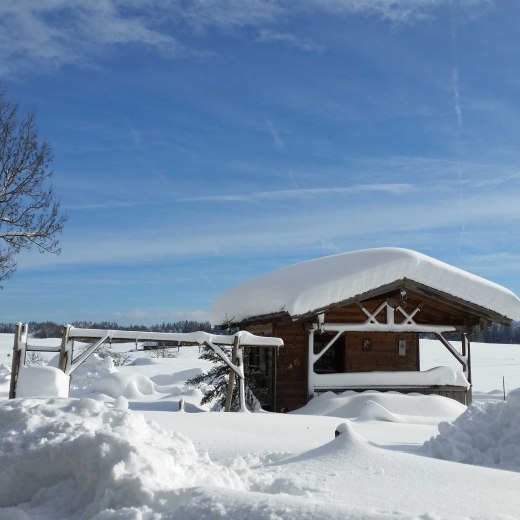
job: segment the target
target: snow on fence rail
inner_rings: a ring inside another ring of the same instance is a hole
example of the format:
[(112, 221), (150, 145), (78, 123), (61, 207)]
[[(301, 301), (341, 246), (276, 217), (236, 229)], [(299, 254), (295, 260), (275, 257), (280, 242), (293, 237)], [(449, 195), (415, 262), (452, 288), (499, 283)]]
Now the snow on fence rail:
[[(176, 343), (180, 345), (194, 345), (205, 346), (213, 350), (230, 368), (230, 374), (226, 404), (226, 411), (230, 411), (231, 399), (235, 377), (239, 378), (239, 395), (241, 411), (246, 411), (243, 354), (243, 347), (272, 347), (277, 348), (283, 346), (283, 340), (275, 337), (257, 336), (245, 331), (239, 331), (231, 335), (218, 335), (201, 331), (186, 333), (166, 333), (123, 330), (89, 329), (78, 328), (70, 325), (64, 325), (60, 346), (54, 347), (40, 347), (28, 345), (28, 324), (17, 323), (15, 332), (13, 352), (11, 378), (9, 398), (15, 398), (17, 394), (17, 385), (21, 366), (25, 367), (25, 352), (32, 351), (59, 352), (59, 358), (58, 369), (68, 376), (102, 345), (107, 341), (118, 340), (136, 341), (136, 346), (139, 341), (160, 341)], [(74, 355), (74, 340), (81, 340), (92, 341), (91, 345), (75, 358)], [(232, 348), (232, 353), (230, 358), (225, 349)]]

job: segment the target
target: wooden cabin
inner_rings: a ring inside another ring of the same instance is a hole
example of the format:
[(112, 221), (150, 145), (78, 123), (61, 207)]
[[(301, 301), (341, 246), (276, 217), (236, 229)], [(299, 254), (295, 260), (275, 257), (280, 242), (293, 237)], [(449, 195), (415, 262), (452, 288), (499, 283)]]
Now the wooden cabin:
[[(520, 300), (510, 291), (494, 283), (414, 251), (397, 248), (379, 248), (341, 254), (301, 263), (252, 279), (228, 290), (215, 301), (211, 311), (212, 323), (234, 323), (254, 334), (281, 337), (285, 343), (282, 349), (257, 351), (248, 361), (262, 373), (262, 384), (268, 388), (269, 397), (262, 405), (274, 411), (290, 411), (305, 405), (313, 396), (326, 391), (334, 392), (375, 390), (444, 395), (468, 405), (471, 401), (471, 363), (469, 333), (481, 330), (493, 322), (507, 324), (520, 317)], [(460, 364), (460, 371), (445, 366), (420, 372), (419, 336), (424, 333), (434, 334)], [(462, 342), (458, 350), (448, 339), (455, 332)]]

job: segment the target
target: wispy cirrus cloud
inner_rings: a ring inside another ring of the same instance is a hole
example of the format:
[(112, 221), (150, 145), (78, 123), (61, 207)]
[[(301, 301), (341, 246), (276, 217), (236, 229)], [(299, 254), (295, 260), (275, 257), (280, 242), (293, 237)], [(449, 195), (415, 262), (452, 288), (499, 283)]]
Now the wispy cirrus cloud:
[(282, 43), (305, 51), (314, 52), (321, 52), (324, 50), (324, 46), (315, 42), (308, 38), (304, 38), (291, 33), (280, 32), (268, 29), (263, 29), (259, 31), (255, 41), (266, 43)]
[(70, 64), (92, 66), (96, 59), (108, 48), (120, 45), (137, 44), (148, 46), (173, 55), (183, 53), (185, 49), (174, 36), (157, 28), (155, 17), (157, 9), (152, 10), (152, 17), (147, 16), (145, 6), (133, 10), (125, 7), (124, 3), (116, 0), (104, 0), (97, 2), (84, 2), (80, 0), (43, 0), (35, 3), (30, 0), (9, 0), (0, 3), (0, 65), (0, 74), (5, 75), (34, 66), (44, 66), (55, 68)]
[(303, 199), (322, 197), (328, 195), (338, 195), (373, 192), (378, 192), (396, 195), (403, 195), (412, 192), (415, 188), (413, 185), (404, 183), (387, 183), (383, 184), (360, 184), (351, 186), (341, 187), (307, 188), (258, 192), (237, 194), (227, 194), (203, 196), (191, 197), (179, 199), (184, 202), (197, 202), (201, 201), (214, 202), (247, 202), (255, 200), (270, 200)]
[(438, 6), (444, 2), (437, 0), (330, 0), (303, 0), (301, 3), (309, 9), (314, 11), (318, 10), (338, 15), (344, 15), (354, 13), (372, 15), (395, 22), (403, 22), (408, 21), (413, 18), (422, 18), (429, 14), (433, 8)]
[[(299, 16), (321, 15), (346, 17), (355, 14), (364, 14), (397, 23), (422, 18), (444, 4), (444, 0), (304, 0), (290, 4), (283, 0), (196, 0), (189, 2), (174, 0), (103, 0), (88, 2), (80, 0), (3, 0), (0, 5), (0, 75), (7, 75), (32, 68), (59, 67), (66, 65), (94, 66), (109, 49), (130, 44), (145, 46), (171, 56), (179, 56), (193, 53), (200, 54), (206, 51), (194, 48), (194, 40), (184, 44), (179, 35), (186, 35), (186, 27), (195, 35), (204, 35), (207, 28), (229, 32), (254, 29), (252, 38), (258, 42), (275, 42), (284, 43), (305, 51), (320, 51), (322, 46), (305, 36), (282, 30), (280, 26)], [(466, 0), (467, 4), (485, 0)]]
[(273, 142), (275, 146), (278, 150), (282, 150), (286, 147), (285, 146), (284, 142), (281, 137), (277, 127), (269, 120), (267, 120), (267, 126), (268, 130), (271, 135)]
[[(511, 254), (518, 255), (517, 249), (511, 250), (511, 239), (520, 227), (520, 210), (517, 194), (512, 192), (506, 195), (502, 193), (486, 193), (473, 203), (463, 206), (457, 205), (457, 193), (450, 197), (433, 193), (414, 197), (376, 199), (360, 203), (354, 198), (347, 204), (311, 204), (288, 213), (275, 211), (265, 201), (265, 210), (260, 212), (253, 206), (237, 213), (238, 217), (229, 222), (224, 211), (213, 213), (212, 220), (204, 217), (176, 228), (176, 216), (172, 215), (162, 228), (152, 229), (145, 222), (131, 231), (115, 228), (102, 229), (96, 234), (66, 233), (62, 239), (62, 255), (25, 255), (20, 259), (19, 268), (23, 270), (48, 266), (133, 264), (185, 257), (207, 257), (248, 252), (252, 254), (275, 250), (279, 254), (310, 249), (318, 253), (322, 251), (325, 244), (334, 244), (339, 251), (386, 245), (399, 245), (421, 249), (450, 248), (455, 256), (458, 249), (460, 222), (466, 222), (465, 248), (485, 252), (506, 250)], [(520, 264), (513, 269), (520, 274)], [(504, 229), (502, 234), (497, 233), (497, 229)]]

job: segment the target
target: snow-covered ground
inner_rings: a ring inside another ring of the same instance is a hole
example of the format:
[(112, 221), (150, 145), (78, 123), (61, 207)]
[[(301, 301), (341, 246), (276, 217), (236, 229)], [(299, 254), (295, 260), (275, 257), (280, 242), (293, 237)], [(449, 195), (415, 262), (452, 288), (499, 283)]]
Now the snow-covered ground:
[[(198, 359), (198, 347), (183, 347), (175, 358), (152, 358), (142, 351), (132, 351), (135, 365), (113, 369), (109, 362), (95, 359), (81, 367), (72, 379), (71, 399), (20, 399), (7, 401), (12, 335), (0, 335), (0, 456), (0, 518), (5, 520), (50, 519), (255, 519), (417, 519), (520, 519), (520, 394), (512, 390), (520, 386), (520, 345), (472, 345), (475, 405), (467, 408), (443, 397), (373, 393), (323, 394), (298, 411), (288, 414), (238, 414), (210, 413), (200, 405), (201, 391), (187, 386), (185, 380), (211, 365)], [(440, 344), (424, 340), (421, 345), (421, 369), (456, 363)], [(502, 376), (509, 394), (506, 403), (502, 400)], [(119, 351), (132, 350), (132, 344), (114, 346)], [(58, 344), (60, 340), (44, 340), (48, 344)], [(178, 411), (181, 398), (186, 411)]]

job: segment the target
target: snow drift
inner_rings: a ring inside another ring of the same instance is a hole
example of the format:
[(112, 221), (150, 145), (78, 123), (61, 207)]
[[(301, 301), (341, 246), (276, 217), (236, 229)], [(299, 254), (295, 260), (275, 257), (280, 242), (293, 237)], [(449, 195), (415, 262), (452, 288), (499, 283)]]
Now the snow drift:
[(352, 391), (346, 391), (339, 395), (329, 391), (314, 398), (303, 407), (290, 413), (306, 415), (320, 415), (354, 419), (395, 422), (403, 422), (419, 424), (437, 424), (441, 421), (453, 420), (466, 410), (465, 406), (453, 400), (441, 396), (416, 394), (403, 394), (395, 392), (386, 392), (368, 391), (360, 393)]
[(137, 512), (174, 510), (178, 487), (211, 486), (242, 490), (246, 486), (234, 471), (215, 464), (205, 455), (199, 454), (190, 440), (177, 433), (170, 434), (153, 423), (147, 423), (142, 415), (122, 409), (110, 408), (101, 402), (90, 399), (22, 399), (16, 399), (0, 404), (0, 517), (22, 519), (21, 510), (31, 518), (40, 517), (58, 519), (90, 519), (103, 512), (102, 518), (122, 518), (121, 512), (134, 510), (135, 514), (123, 518), (142, 518)]
[(458, 418), (453, 423), (443, 422), (439, 423), (439, 435), (426, 442), (424, 446), (428, 453), (434, 457), (453, 461), (512, 470), (520, 472), (520, 388), (509, 393), (505, 402), (475, 402)]
[(70, 378), (61, 370), (57, 368), (48, 366), (21, 366), (19, 372), (16, 387), (16, 393), (18, 397), (69, 397), (69, 388)]

